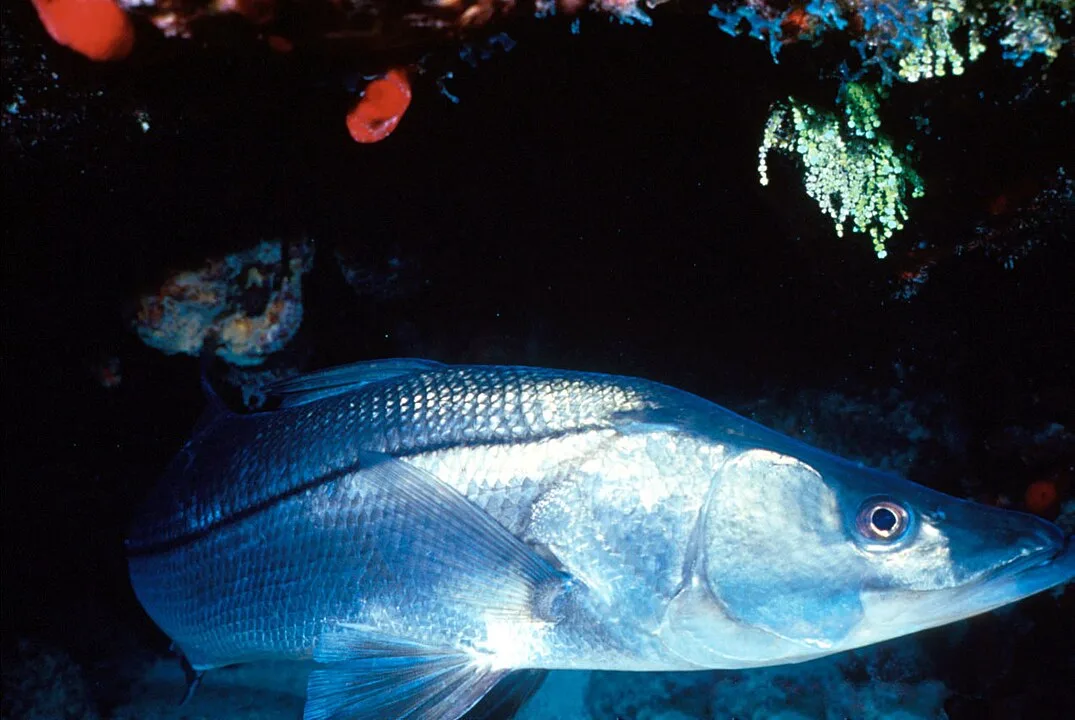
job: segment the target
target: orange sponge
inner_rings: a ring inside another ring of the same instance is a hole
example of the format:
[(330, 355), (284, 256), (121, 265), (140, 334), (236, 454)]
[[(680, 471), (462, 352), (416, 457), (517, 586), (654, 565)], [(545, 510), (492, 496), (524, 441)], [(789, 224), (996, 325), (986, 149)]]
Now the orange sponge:
[(347, 127), (352, 138), (358, 143), (371, 143), (380, 141), (392, 133), (410, 104), (411, 98), (411, 89), (406, 71), (397, 68), (388, 71), (384, 76), (369, 83), (358, 102), (347, 116)]
[(44, 27), (55, 41), (95, 61), (110, 61), (123, 59), (130, 54), (134, 43), (134, 30), (130, 18), (113, 0), (32, 0)]

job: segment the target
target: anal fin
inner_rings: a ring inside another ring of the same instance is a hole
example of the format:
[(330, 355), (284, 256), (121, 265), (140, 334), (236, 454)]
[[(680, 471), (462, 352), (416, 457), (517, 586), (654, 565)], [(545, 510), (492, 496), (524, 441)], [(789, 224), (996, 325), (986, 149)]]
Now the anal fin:
[[(186, 655), (180, 654), (180, 660), (187, 684), (184, 694), (180, 701), (179, 706), (182, 707), (188, 704), (199, 687), (205, 670), (196, 670), (185, 656)], [(176, 646), (173, 642), (173, 648)]]

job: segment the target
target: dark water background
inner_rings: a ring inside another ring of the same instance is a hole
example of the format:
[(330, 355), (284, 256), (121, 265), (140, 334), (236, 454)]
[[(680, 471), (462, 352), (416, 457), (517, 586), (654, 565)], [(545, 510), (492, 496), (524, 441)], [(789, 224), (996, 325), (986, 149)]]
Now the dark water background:
[[(622, 28), (593, 17), (576, 37), (555, 20), (513, 30), (518, 46), (470, 68), (461, 64), (449, 86), (462, 100), (455, 106), (420, 78), (412, 106), (395, 135), (377, 146), (356, 146), (343, 129), (350, 78), (340, 62), (272, 56), (250, 43), (204, 49), (150, 43), (123, 67), (91, 67), (47, 44), (28, 7), (4, 7), (5, 99), (29, 87), (41, 114), (5, 115), (3, 210), (3, 641), (8, 662), (25, 638), (61, 648), (87, 670), (100, 711), (123, 701), (129, 658), (162, 651), (166, 643), (142, 614), (127, 585), (121, 542), (133, 506), (188, 435), (202, 405), (196, 359), (164, 356), (142, 345), (128, 325), (138, 296), (171, 273), (263, 239), (313, 237), (319, 257), (306, 286), (306, 318), (296, 352), (308, 368), (377, 357), (420, 355), (445, 361), (524, 363), (638, 375), (669, 383), (743, 411), (764, 399), (784, 414), (802, 391), (920, 401), (918, 420), (932, 431), (910, 477), (951, 493), (1020, 502), (1027, 484), (1072, 462), (1070, 446), (1039, 452), (1027, 437), (1075, 422), (1075, 255), (1071, 205), (1034, 233), (1035, 248), (1011, 269), (980, 252), (944, 260), (911, 300), (894, 299), (907, 250), (922, 242), (945, 249), (971, 238), (978, 227), (1007, 227), (1016, 211), (990, 214), (999, 196), (1029, 199), (1072, 163), (1072, 111), (1036, 85), (1037, 68), (1017, 71), (986, 57), (961, 78), (897, 88), (882, 115), (887, 132), (916, 139), (928, 197), (910, 204), (913, 220), (891, 243), (892, 258), (878, 262), (863, 237), (838, 238), (803, 191), (793, 165), (771, 156), (772, 185), (757, 184), (757, 147), (770, 104), (790, 94), (831, 105), (839, 81), (825, 76), (825, 56), (792, 49), (774, 66), (765, 44), (728, 38), (707, 21), (666, 18), (654, 28)], [(961, 693), (949, 706), (950, 717), (1063, 717), (1073, 704), (1071, 592), (1062, 600), (1032, 599), (1034, 623), (1020, 634), (992, 616), (978, 621), (968, 646), (942, 656), (941, 677)], [(337, 249), (371, 272), (376, 281), (362, 293), (345, 283), (332, 256)], [(94, 373), (109, 358), (119, 358), (123, 379), (117, 388), (102, 388)], [(932, 135), (912, 135), (918, 113), (930, 115)], [(1071, 73), (1069, 57), (1050, 71)]]

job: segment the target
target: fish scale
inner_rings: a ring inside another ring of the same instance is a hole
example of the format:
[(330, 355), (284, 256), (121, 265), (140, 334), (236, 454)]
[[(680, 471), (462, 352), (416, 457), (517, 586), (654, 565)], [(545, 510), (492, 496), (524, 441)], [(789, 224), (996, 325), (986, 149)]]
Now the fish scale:
[[(399, 519), (385, 518), (383, 503), (359, 498), (361, 481), (355, 472), (359, 450), (393, 453), (460, 486), (474, 476), (472, 468), (484, 468), (489, 484), (471, 491), (476, 501), (507, 527), (518, 526), (521, 517), (530, 515), (533, 502), (564, 476), (551, 464), (519, 473), (512, 463), (533, 456), (569, 458), (593, 447), (593, 441), (571, 450), (572, 440), (611, 428), (618, 414), (656, 403), (645, 394), (610, 382), (608, 376), (558, 373), (543, 370), (463, 368), (433, 375), (420, 373), (351, 393), (268, 413), (209, 420), (204, 431), (186, 446), (153, 495), (127, 546), (137, 587), (141, 578), (171, 577), (168, 586), (138, 595), (156, 621), (178, 640), (192, 666), (202, 668), (266, 658), (307, 658), (324, 617), (355, 622), (416, 622), (382, 617), (383, 606), (406, 604), (416, 616), (408, 582), (383, 567), (370, 571), (378, 553), (354, 535), (371, 522), (386, 536), (406, 536), (406, 528), (390, 525)], [(344, 587), (392, 587), (393, 600), (381, 602), (374, 593), (348, 594)], [(176, 513), (176, 497), (190, 498)], [(216, 432), (225, 423), (228, 435)]]
[(317, 406), (303, 405), (271, 412), (229, 417), (228, 435), (202, 433), (187, 444), (155, 490), (128, 537), (128, 551), (138, 553), (201, 531), (352, 467), (359, 448), (401, 455), (419, 454), (457, 443), (508, 443), (515, 439), (533, 440), (587, 427), (609, 427), (615, 413), (644, 408), (647, 401), (641, 392), (610, 383), (606, 376), (580, 373), (570, 376), (542, 370), (518, 369), (507, 373), (481, 368), (461, 368), (448, 373), (420, 373), (396, 383), (320, 401)]

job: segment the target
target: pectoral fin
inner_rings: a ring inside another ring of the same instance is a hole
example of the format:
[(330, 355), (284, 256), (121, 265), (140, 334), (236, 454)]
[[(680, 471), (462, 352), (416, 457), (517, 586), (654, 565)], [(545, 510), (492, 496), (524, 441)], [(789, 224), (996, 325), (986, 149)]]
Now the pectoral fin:
[(539, 605), (547, 605), (577, 583), (512, 534), (487, 513), (454, 489), (428, 473), (399, 459), (373, 453), (362, 453), (361, 458), (363, 482), (383, 493), (383, 499), (377, 501), (385, 514), (407, 530), (404, 544), (389, 532), (379, 535), (385, 544), (378, 550), (389, 566), (396, 563), (408, 569), (409, 577), (421, 578), (421, 587), (440, 599), (475, 606), (478, 611), (521, 622), (533, 621)]
[[(473, 605), (475, 617), (495, 618), (498, 623), (519, 624), (555, 622), (560, 599), (575, 586), (574, 582), (457, 491), (422, 470), (389, 456), (363, 453), (361, 477), (389, 525), (407, 527), (406, 543), (389, 533), (373, 534), (384, 541), (377, 551), (389, 568), (396, 564), (407, 569), (407, 577), (422, 579), (411, 593), (429, 592), (437, 601)], [(456, 720), (472, 709), (482, 718), (519, 705), (538, 688), (544, 673), (515, 674), (515, 662), (525, 666), (526, 655), (517, 648), (482, 644), (464, 647), (443, 647), (386, 634), (378, 626), (328, 621), (315, 643), (314, 660), (321, 664), (310, 676), (304, 720)], [(493, 688), (506, 677), (504, 688)]]

